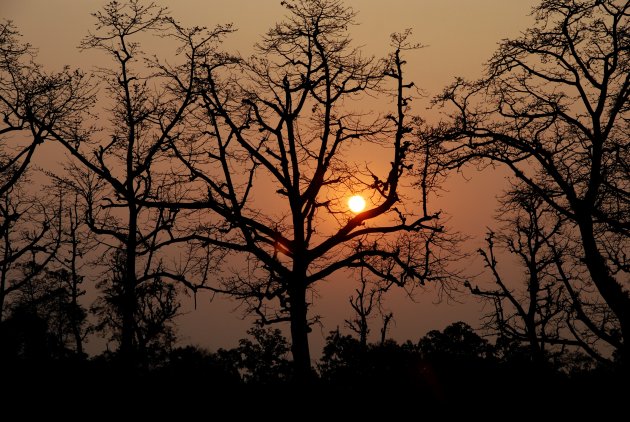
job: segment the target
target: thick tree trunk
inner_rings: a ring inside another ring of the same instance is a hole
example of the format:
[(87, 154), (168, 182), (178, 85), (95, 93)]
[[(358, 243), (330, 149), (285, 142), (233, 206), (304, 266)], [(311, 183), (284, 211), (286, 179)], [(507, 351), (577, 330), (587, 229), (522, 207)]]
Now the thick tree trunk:
[(307, 314), (306, 289), (300, 279), (290, 290), (290, 303), (291, 347), (295, 374), (295, 378), (298, 383), (307, 383), (312, 376), (312, 372), (308, 339), (308, 334), (310, 330), (308, 325)]
[(529, 346), (533, 360), (533, 362), (539, 369), (546, 367), (547, 361), (545, 356), (544, 351), (541, 346), (540, 340), (537, 334), (535, 322), (532, 316), (528, 315), (525, 322), (527, 327), (527, 335), (529, 342)]
[(627, 368), (630, 364), (630, 296), (614, 278), (611, 274), (608, 266), (597, 245), (595, 238), (593, 224), (589, 216), (579, 219), (579, 225), (584, 253), (584, 262), (594, 283), (602, 297), (606, 302), (619, 321), (620, 325), (623, 345), (619, 352), (622, 359), (622, 364)]

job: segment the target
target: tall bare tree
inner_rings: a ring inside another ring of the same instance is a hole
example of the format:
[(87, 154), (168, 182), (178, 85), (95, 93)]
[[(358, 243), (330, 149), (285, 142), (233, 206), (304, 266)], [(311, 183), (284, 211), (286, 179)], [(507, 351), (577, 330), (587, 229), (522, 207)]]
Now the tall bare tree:
[(485, 77), (477, 82), (456, 81), (437, 101), (453, 108), (452, 119), (444, 135), (451, 143), (454, 163), (459, 165), (472, 159), (504, 164), (519, 179), (572, 226), (580, 249), (578, 258), (582, 260), (599, 294), (619, 322), (623, 339), (619, 350), (625, 361), (630, 361), (630, 302), (627, 252), (630, 229), (630, 169), (628, 165), (630, 145), (630, 3), (626, 0), (543, 0), (534, 10), (537, 23), (518, 38), (504, 41), (488, 63)]
[[(81, 195), (86, 207), (85, 216), (87, 224), (106, 248), (122, 251), (124, 259), (120, 266), (125, 273), (109, 278), (120, 285), (115, 287), (121, 296), (120, 354), (123, 363), (134, 364), (139, 336), (136, 330), (139, 301), (138, 289), (145, 291), (142, 285), (171, 279), (185, 281), (186, 263), (167, 264), (163, 250), (183, 244), (172, 229), (178, 213), (176, 209), (148, 208), (145, 204), (147, 200), (178, 189), (165, 183), (164, 170), (169, 168), (167, 147), (180, 134), (182, 120), (197, 98), (195, 75), (199, 72), (198, 68), (213, 59), (214, 50), (222, 34), (230, 31), (229, 27), (218, 27), (210, 32), (204, 28), (184, 28), (168, 15), (167, 10), (152, 3), (144, 5), (139, 0), (126, 2), (110, 2), (93, 15), (96, 21), (95, 31), (84, 38), (80, 46), (83, 50), (92, 49), (104, 52), (112, 61), (112, 66), (97, 69), (96, 74), (85, 82), (80, 95), (108, 106), (87, 108), (78, 114), (75, 124), (45, 120), (36, 116), (29, 116), (29, 123), (47, 133), (70, 153), (72, 160), (67, 166), (63, 182)], [(146, 55), (141, 49), (140, 39), (150, 35), (162, 37), (163, 45), (172, 45), (175, 57), (174, 61)], [(99, 116), (103, 120), (105, 115), (110, 119), (99, 127)], [(96, 87), (102, 88), (103, 96), (97, 95)]]
[[(48, 288), (54, 290), (60, 304), (58, 312), (60, 330), (65, 335), (66, 331), (70, 333), (74, 347), (74, 351), (77, 356), (85, 356), (84, 345), (87, 337), (92, 331), (92, 327), (87, 320), (87, 311), (82, 299), (86, 292), (85, 287), (85, 282), (92, 271), (94, 263), (98, 261), (96, 257), (98, 244), (86, 223), (85, 215), (86, 207), (80, 195), (73, 189), (69, 189), (64, 180), (50, 173), (55, 183), (45, 189), (55, 193), (60, 217), (60, 245), (53, 258), (46, 269), (46, 274), (41, 279), (48, 278)], [(67, 343), (64, 339), (63, 344)]]
[[(264, 323), (289, 322), (296, 377), (308, 378), (311, 370), (308, 336), (310, 329), (309, 292), (319, 281), (346, 267), (365, 267), (390, 284), (402, 285), (436, 279), (438, 258), (429, 247), (441, 234), (438, 213), (428, 212), (426, 191), (416, 208), (404, 199), (401, 181), (409, 175), (413, 160), (423, 161), (423, 155), (411, 157), (409, 136), (415, 121), (408, 115), (414, 85), (403, 78), (404, 52), (412, 47), (405, 33), (392, 36), (393, 53), (383, 61), (364, 56), (352, 44), (348, 32), (356, 13), (339, 0), (300, 0), (283, 2), (289, 16), (268, 31), (256, 48), (256, 55), (221, 67), (206, 65), (198, 75), (201, 100), (188, 138), (173, 139), (171, 147), (184, 166), (178, 176), (188, 184), (189, 200), (159, 205), (204, 210), (207, 224), (201, 224), (194, 235), (201, 244), (226, 248), (238, 254), (241, 263), (233, 273), (224, 272), (223, 286), (205, 286), (241, 299)], [(386, 116), (376, 116), (359, 102), (370, 99), (372, 95), (393, 99), (394, 110)], [(351, 194), (362, 194), (370, 202), (366, 210), (353, 214), (347, 209), (346, 201)], [(384, 167), (371, 168), (360, 155), (366, 148), (387, 156)]]
[(65, 284), (65, 288), (68, 293), (70, 304), (68, 317), (75, 343), (76, 353), (81, 356), (84, 352), (83, 343), (89, 329), (84, 327), (83, 307), (79, 303), (80, 298), (86, 293), (81, 286), (84, 284), (86, 268), (89, 264), (88, 256), (95, 249), (95, 244), (85, 223), (79, 196), (76, 192), (71, 192), (72, 201), (67, 202), (64, 210), (65, 218), (64, 242), (62, 253), (58, 255), (57, 259), (61, 265), (62, 280)]

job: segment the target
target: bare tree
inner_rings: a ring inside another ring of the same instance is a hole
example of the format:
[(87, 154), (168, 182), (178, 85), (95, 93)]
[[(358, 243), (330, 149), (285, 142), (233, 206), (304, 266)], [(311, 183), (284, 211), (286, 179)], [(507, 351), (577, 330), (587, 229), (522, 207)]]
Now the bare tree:
[[(486, 238), (487, 248), (478, 250), (492, 276), (494, 288), (482, 288), (466, 283), (472, 294), (486, 298), (493, 304), (493, 310), (486, 315), (486, 326), (491, 332), (514, 344), (524, 344), (529, 348), (531, 357), (536, 364), (544, 366), (568, 347), (580, 347), (599, 359), (604, 360), (598, 352), (598, 346), (602, 338), (589, 336), (588, 340), (570, 328), (581, 322), (575, 318), (574, 307), (579, 306), (588, 311), (590, 321), (595, 317), (594, 307), (588, 305), (588, 292), (580, 273), (584, 268), (579, 263), (571, 262), (572, 268), (564, 261), (571, 258), (569, 243), (563, 240), (566, 234), (562, 219), (539, 197), (526, 187), (515, 186), (502, 198), (499, 219), (504, 225), (498, 234), (490, 230)], [(499, 269), (498, 256), (503, 249), (517, 260), (524, 273), (523, 279), (514, 280), (506, 279)], [(582, 297), (574, 303), (561, 276), (570, 275), (572, 288), (579, 288)], [(604, 324), (602, 328), (608, 331), (608, 336), (617, 327)]]
[(368, 320), (374, 309), (374, 307), (379, 305), (380, 299), (381, 289), (374, 285), (370, 286), (369, 280), (364, 273), (364, 269), (360, 269), (360, 288), (354, 290), (356, 295), (350, 296), (349, 302), (355, 314), (354, 319), (344, 321), (348, 328), (359, 335), (359, 340), (362, 347), (367, 348), (367, 338), (370, 331)]
[[(90, 325), (87, 321), (87, 311), (80, 298), (86, 293), (82, 288), (87, 257), (93, 246), (83, 219), (79, 199), (66, 192), (62, 186), (45, 186), (37, 196), (28, 193), (23, 187), (31, 182), (26, 173), (5, 192), (0, 211), (6, 223), (3, 230), (0, 265), (0, 294), (2, 314), (0, 321), (10, 319), (12, 324), (27, 332), (30, 327), (20, 327), (21, 323), (30, 318), (41, 320), (45, 330), (38, 334), (48, 336), (50, 357), (64, 357), (68, 355), (84, 357), (84, 342), (90, 331)], [(38, 333), (23, 332), (18, 334), (27, 337)], [(39, 179), (43, 179), (44, 175), (38, 174)]]
[[(171, 146), (184, 167), (177, 177), (187, 181), (189, 200), (175, 203), (162, 202), (157, 205), (203, 210), (208, 223), (200, 225), (194, 235), (202, 245), (213, 245), (231, 250), (243, 260), (232, 274), (224, 272), (223, 286), (205, 286), (240, 299), (264, 323), (289, 322), (296, 377), (302, 380), (310, 376), (308, 293), (317, 282), (344, 268), (365, 267), (390, 284), (407, 285), (437, 278), (437, 258), (428, 247), (437, 241), (441, 231), (437, 213), (429, 212), (424, 194), (414, 214), (410, 201), (403, 201), (401, 182), (408, 174), (413, 161), (424, 157), (411, 157), (409, 136), (414, 122), (408, 115), (413, 84), (404, 81), (404, 52), (415, 47), (407, 41), (408, 33), (392, 36), (393, 53), (383, 61), (363, 56), (350, 41), (347, 29), (354, 24), (355, 12), (338, 0), (301, 0), (283, 2), (289, 13), (285, 20), (270, 29), (257, 46), (256, 56), (223, 66), (208, 65), (198, 74), (201, 100), (188, 138), (174, 139)], [(359, 106), (361, 100), (370, 99), (371, 94), (393, 99), (394, 111), (386, 116), (375, 116)], [(388, 156), (385, 170), (372, 168), (352, 156), (363, 148), (373, 148)], [(369, 200), (369, 208), (354, 215), (347, 210), (345, 203), (350, 194), (362, 194)]]
[[(138, 353), (137, 363), (145, 366), (155, 364), (164, 358), (165, 353), (169, 351), (176, 339), (174, 321), (180, 307), (175, 284), (165, 282), (159, 275), (141, 282), (136, 286), (132, 333), (133, 341)], [(108, 337), (108, 340), (121, 344), (124, 320), (127, 310), (127, 305), (125, 295), (126, 255), (122, 249), (113, 251), (109, 267), (103, 278), (97, 285), (101, 293), (90, 309), (97, 318), (96, 329)]]
[[(186, 240), (179, 240), (173, 228), (179, 210), (173, 209), (147, 208), (147, 200), (178, 191), (176, 187), (167, 184), (164, 173), (168, 168), (169, 154), (166, 147), (180, 136), (182, 120), (197, 97), (195, 76), (199, 67), (212, 59), (214, 50), (222, 34), (230, 31), (229, 27), (208, 31), (204, 28), (185, 29), (169, 16), (166, 9), (134, 0), (125, 3), (111, 2), (93, 15), (96, 20), (95, 30), (82, 41), (80, 48), (103, 51), (114, 62), (111, 67), (97, 69), (95, 77), (89, 79), (80, 92), (85, 98), (111, 105), (104, 109), (88, 108), (78, 113), (75, 124), (50, 121), (34, 116), (29, 116), (29, 123), (47, 133), (71, 154), (73, 161), (67, 165), (64, 183), (80, 194), (85, 204), (86, 223), (107, 249), (122, 251), (125, 257), (122, 266), (126, 274), (111, 278), (121, 290), (120, 356), (124, 364), (133, 364), (136, 359), (137, 339), (138, 291), (143, 289), (142, 285), (173, 280), (186, 282), (187, 262), (167, 264), (164, 250), (181, 247)], [(142, 52), (139, 41), (143, 35), (155, 35), (163, 38), (167, 45), (171, 44), (183, 64), (169, 64)], [(109, 116), (109, 122), (98, 128), (98, 116)], [(96, 95), (95, 87), (102, 87), (103, 97)]]
[(30, 44), (20, 43), (20, 35), (10, 21), (0, 22), (0, 117), (0, 192), (0, 196), (4, 195), (25, 173), (35, 153), (36, 148), (51, 136), (45, 127), (33, 124), (33, 118), (45, 123), (45, 125), (71, 123), (75, 113), (81, 110), (89, 104), (89, 97), (78, 95), (83, 82), (83, 75), (78, 72), (71, 72), (65, 68), (62, 72), (50, 74), (43, 71), (35, 61), (35, 53)]
[(353, 319), (345, 320), (345, 326), (358, 335), (361, 346), (366, 350), (368, 345), (367, 339), (370, 332), (369, 321), (375, 310), (380, 314), (382, 323), (380, 331), (380, 345), (384, 344), (386, 339), (388, 328), (393, 319), (393, 312), (386, 312), (383, 308), (383, 302), (384, 296), (391, 284), (378, 279), (374, 280), (370, 280), (370, 274), (366, 268), (359, 268), (360, 287), (355, 290), (355, 294), (349, 297), (349, 302), (355, 315)]
[(542, 1), (534, 10), (536, 24), (519, 38), (504, 41), (488, 63), (485, 78), (475, 82), (459, 80), (446, 90), (437, 102), (453, 105), (452, 121), (442, 134), (451, 142), (453, 162), (458, 166), (472, 159), (503, 164), (575, 230), (569, 231), (580, 246), (579, 256), (599, 294), (619, 323), (623, 339), (619, 351), (625, 362), (630, 360), (630, 305), (627, 252), (630, 229), (630, 174), (629, 170), (630, 54), (629, 19), (630, 4), (627, 0)]
[[(72, 124), (75, 113), (90, 104), (90, 98), (79, 95), (84, 79), (82, 73), (66, 70), (56, 73), (46, 73), (35, 61), (35, 52), (30, 45), (20, 41), (20, 34), (9, 20), (0, 23), (0, 235), (2, 241), (0, 263), (0, 320), (4, 317), (7, 298), (39, 274), (53, 258), (59, 246), (60, 238), (59, 225), (61, 216), (56, 214), (57, 207), (46, 203), (52, 196), (37, 198), (28, 189), (28, 169), (38, 146), (50, 138), (50, 132), (44, 127), (34, 124), (35, 119), (46, 124)], [(28, 262), (29, 270), (25, 271)]]
[(28, 180), (23, 178), (9, 186), (0, 198), (0, 322), (5, 315), (6, 305), (12, 295), (18, 293), (28, 284), (46, 270), (57, 254), (61, 243), (61, 217), (56, 203), (47, 203), (45, 196), (37, 199), (24, 190), (23, 184)]
[(388, 312), (386, 313), (382, 313), (382, 326), (380, 330), (380, 345), (384, 345), (387, 339), (387, 335), (390, 323), (394, 320), (394, 316), (393, 312)]
[(86, 209), (80, 195), (73, 189), (68, 189), (67, 183), (53, 175), (55, 183), (47, 189), (56, 191), (61, 222), (60, 246), (47, 270), (49, 278), (55, 281), (53, 288), (57, 290), (63, 302), (63, 306), (60, 312), (64, 314), (60, 318), (69, 328), (74, 344), (74, 350), (79, 357), (84, 355), (84, 345), (87, 335), (92, 331), (92, 327), (87, 321), (87, 312), (81, 298), (85, 295), (84, 284), (96, 260), (94, 256), (98, 244), (86, 223), (85, 214)]
[(88, 263), (86, 258), (90, 252), (94, 249), (95, 245), (91, 238), (86, 226), (82, 211), (80, 204), (80, 197), (74, 192), (73, 199), (66, 207), (65, 213), (67, 218), (64, 243), (65, 248), (68, 252), (58, 258), (67, 275), (65, 278), (66, 286), (70, 299), (70, 308), (71, 312), (68, 316), (75, 342), (76, 351), (79, 356), (83, 354), (83, 343), (88, 330), (82, 328), (84, 317), (79, 301), (80, 297), (84, 295), (86, 291), (81, 288), (84, 281), (84, 272)]

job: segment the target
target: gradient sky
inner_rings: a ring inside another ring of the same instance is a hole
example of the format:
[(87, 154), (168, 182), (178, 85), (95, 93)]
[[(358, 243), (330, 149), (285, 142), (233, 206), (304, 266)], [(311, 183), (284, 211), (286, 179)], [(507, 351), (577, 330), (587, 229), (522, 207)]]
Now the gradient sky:
[[(352, 37), (367, 53), (379, 56), (386, 55), (390, 33), (413, 27), (415, 40), (428, 47), (409, 54), (407, 75), (431, 97), (436, 94), (456, 76), (475, 78), (481, 74), (484, 62), (492, 53), (501, 39), (516, 36), (532, 22), (529, 12), (536, 0), (347, 0), (359, 13), (357, 20), (360, 25), (352, 29)], [(27, 41), (39, 50), (38, 60), (51, 71), (67, 65), (89, 70), (100, 59), (92, 53), (80, 53), (76, 47), (95, 21), (89, 14), (108, 2), (99, 0), (0, 0), (0, 17), (12, 20)], [(279, 0), (156, 0), (157, 4), (168, 6), (173, 16), (187, 26), (198, 25), (212, 26), (221, 23), (233, 23), (238, 30), (225, 43), (225, 50), (238, 50), (246, 56), (262, 34), (285, 14)], [(479, 173), (468, 170), (465, 175), (470, 181), (455, 174), (447, 184), (440, 206), (451, 218), (449, 225), (472, 238), (463, 246), (472, 252), (482, 244), (486, 227), (491, 225), (496, 202), (495, 197), (504, 185), (504, 173), (496, 171)], [(385, 304), (394, 314), (395, 322), (389, 335), (398, 340), (412, 339), (416, 341), (430, 329), (441, 329), (453, 321), (465, 320), (474, 327), (479, 326), (480, 304), (474, 299), (460, 297), (461, 303), (438, 303), (435, 291), (428, 289), (423, 292), (418, 291), (413, 302), (399, 291), (390, 293)], [(190, 300), (185, 300), (185, 314), (178, 319), (181, 343), (198, 344), (212, 349), (235, 346), (252, 322), (251, 318), (243, 319), (237, 303), (216, 297), (210, 304), (207, 297), (199, 296), (197, 310), (193, 310)], [(323, 315), (323, 328), (315, 327), (310, 337), (313, 356), (318, 356), (327, 331), (343, 325), (343, 319), (352, 316), (347, 300), (357, 283), (341, 275), (318, 285), (318, 297), (311, 312)], [(425, 110), (428, 101), (417, 101), (414, 111), (433, 122), (440, 117), (436, 110)], [(461, 265), (479, 271), (479, 259), (470, 259)], [(380, 325), (375, 320), (371, 335), (377, 336)], [(93, 341), (91, 350), (102, 347), (101, 343)]]

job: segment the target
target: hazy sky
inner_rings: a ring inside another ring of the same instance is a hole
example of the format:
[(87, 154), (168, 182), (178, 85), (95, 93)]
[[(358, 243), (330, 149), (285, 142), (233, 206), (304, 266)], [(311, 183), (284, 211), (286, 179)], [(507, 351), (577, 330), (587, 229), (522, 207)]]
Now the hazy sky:
[[(501, 39), (515, 36), (532, 22), (529, 12), (535, 0), (347, 0), (359, 13), (357, 20), (361, 24), (352, 30), (353, 39), (369, 53), (381, 56), (386, 53), (390, 33), (413, 27), (415, 40), (428, 46), (409, 55), (408, 76), (430, 96), (435, 95), (456, 76), (474, 78), (481, 74), (483, 62), (490, 56)], [(107, 2), (100, 0), (0, 0), (0, 17), (12, 20), (24, 36), (24, 40), (39, 49), (39, 61), (50, 69), (57, 69), (65, 65), (89, 70), (99, 58), (90, 53), (81, 53), (75, 48), (94, 22), (90, 14)], [(225, 44), (225, 48), (247, 54), (262, 33), (285, 15), (279, 0), (163, 0), (155, 2), (168, 6), (174, 17), (188, 26), (199, 25), (211, 26), (221, 23), (233, 23), (238, 30)], [(486, 171), (467, 182), (460, 176), (452, 177), (439, 205), (451, 216), (451, 226), (473, 238), (465, 246), (471, 250), (480, 246), (496, 205), (495, 198), (504, 182), (503, 173)], [(399, 292), (390, 294), (386, 305), (394, 312), (395, 322), (390, 335), (399, 340), (410, 338), (415, 341), (430, 329), (441, 329), (450, 323), (462, 319), (474, 326), (479, 326), (480, 305), (472, 298), (461, 304), (436, 303), (436, 295), (431, 290), (417, 295), (414, 302)], [(232, 347), (250, 325), (251, 319), (242, 320), (236, 303), (217, 298), (209, 305), (207, 297), (199, 296), (197, 310), (186, 304), (187, 313), (179, 318), (181, 342), (199, 344), (214, 349), (218, 347)], [(343, 326), (343, 319), (352, 316), (347, 300), (356, 284), (340, 275), (320, 285), (312, 312), (323, 315), (323, 329), (315, 328), (310, 338), (313, 356), (318, 356), (326, 333), (337, 326)], [(432, 120), (438, 118), (437, 112), (426, 110), (420, 101), (414, 111)], [(465, 262), (461, 265), (479, 269), (478, 261)], [(380, 327), (375, 323), (371, 334), (376, 335)]]

